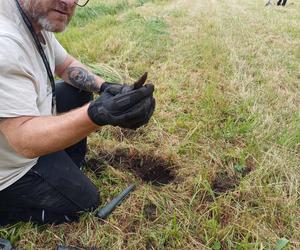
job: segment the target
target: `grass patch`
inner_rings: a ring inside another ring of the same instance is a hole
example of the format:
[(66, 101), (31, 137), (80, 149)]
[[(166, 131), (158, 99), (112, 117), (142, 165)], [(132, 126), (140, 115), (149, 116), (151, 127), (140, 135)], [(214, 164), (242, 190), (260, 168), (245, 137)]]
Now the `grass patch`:
[[(21, 249), (54, 249), (57, 244), (73, 246), (119, 249), (274, 249), (282, 244), (288, 249), (298, 249), (300, 245), (299, 172), (299, 58), (300, 26), (299, 5), (289, 3), (284, 9), (274, 6), (264, 7), (262, 1), (232, 0), (208, 1), (155, 0), (107, 1), (98, 0), (92, 2), (89, 8), (79, 9), (69, 29), (57, 37), (71, 54), (88, 64), (100, 75), (108, 80), (130, 82), (136, 79), (145, 71), (149, 71), (149, 78), (156, 86), (157, 109), (149, 125), (134, 131), (106, 127), (89, 137), (89, 168), (86, 173), (100, 189), (103, 204), (110, 200), (131, 182), (138, 184), (137, 190), (103, 223), (88, 214), (83, 215), (80, 222), (69, 225), (38, 227), (28, 224), (23, 224), (2, 228), (0, 232), (1, 237), (8, 238)], [(166, 169), (170, 170), (166, 176), (172, 177), (160, 186), (151, 185), (157, 178), (149, 180), (144, 175), (149, 172), (164, 173)]]
[(79, 8), (76, 13), (76, 14), (71, 23), (71, 27), (73, 26), (77, 27), (81, 27), (102, 17), (107, 16), (113, 16), (128, 9), (131, 5), (127, 1), (123, 0), (125, 1), (110, 2), (106, 3), (102, 2), (95, 3), (91, 5), (88, 5), (83, 8)]

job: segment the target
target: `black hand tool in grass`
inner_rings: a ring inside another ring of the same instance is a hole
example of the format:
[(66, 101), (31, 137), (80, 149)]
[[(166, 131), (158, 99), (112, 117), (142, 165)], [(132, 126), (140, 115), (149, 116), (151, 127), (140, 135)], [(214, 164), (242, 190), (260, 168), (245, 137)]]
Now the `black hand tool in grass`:
[(116, 197), (105, 206), (99, 210), (96, 214), (96, 217), (103, 219), (106, 219), (118, 205), (122, 203), (122, 202), (129, 194), (131, 192), (135, 189), (135, 185), (133, 184), (132, 184), (128, 187)]

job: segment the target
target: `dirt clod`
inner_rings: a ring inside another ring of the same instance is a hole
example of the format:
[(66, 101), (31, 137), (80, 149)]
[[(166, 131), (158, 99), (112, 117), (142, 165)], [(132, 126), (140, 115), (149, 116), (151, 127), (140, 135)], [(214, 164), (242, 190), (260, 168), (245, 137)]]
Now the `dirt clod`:
[(255, 169), (255, 161), (254, 157), (250, 156), (248, 156), (243, 164), (239, 164), (239, 159), (235, 158), (227, 158), (220, 167), (224, 165), (228, 166), (232, 166), (234, 168), (231, 170), (219, 170), (215, 175), (211, 183), (211, 187), (214, 192), (218, 195), (222, 193), (226, 193), (226, 192), (234, 190), (239, 185), (243, 178), (244, 178), (249, 174)]
[(216, 193), (224, 193), (228, 191), (233, 190), (239, 183), (238, 177), (237, 179), (236, 176), (229, 176), (228, 174), (224, 173), (218, 173), (212, 183), (212, 190)]
[(113, 167), (118, 169), (130, 171), (137, 177), (138, 177), (144, 181), (152, 184), (158, 186), (167, 184), (175, 180), (175, 171), (176, 165), (171, 161), (160, 156), (156, 156), (155, 154), (151, 153), (142, 153), (134, 149), (122, 148), (123, 149), (118, 149), (112, 152), (102, 150), (98, 152), (99, 162), (103, 161), (107, 163)]
[(155, 204), (151, 203), (145, 205), (143, 211), (144, 215), (148, 220), (152, 221), (156, 219), (157, 217), (157, 208)]
[(225, 193), (229, 191), (233, 190), (239, 185), (241, 180), (252, 171), (253, 168), (252, 161), (249, 160), (246, 166), (241, 166), (243, 167), (236, 168), (234, 174), (230, 174), (226, 172), (221, 172), (217, 173), (211, 184), (212, 190), (217, 194)]

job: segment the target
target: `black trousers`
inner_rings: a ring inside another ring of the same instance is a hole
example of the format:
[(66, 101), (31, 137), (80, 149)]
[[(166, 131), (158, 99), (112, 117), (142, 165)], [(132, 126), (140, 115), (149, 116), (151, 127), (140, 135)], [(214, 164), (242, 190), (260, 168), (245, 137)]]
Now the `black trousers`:
[(285, 6), (287, 1), (288, 0), (279, 0), (277, 3), (278, 7), (280, 5)]
[[(29, 221), (40, 224), (51, 223), (62, 223), (77, 220), (81, 211), (93, 211), (99, 204), (99, 194), (97, 189), (85, 175), (81, 171), (79, 167), (84, 160), (87, 147), (85, 139), (80, 142), (63, 151), (52, 153), (48, 155), (40, 157), (36, 165), (19, 180), (4, 190), (0, 191), (0, 225), (12, 224), (21, 221)], [(58, 113), (66, 112), (70, 110), (83, 105), (91, 100), (92, 96), (90, 93), (80, 91), (73, 87), (60, 81), (56, 86), (57, 104)]]

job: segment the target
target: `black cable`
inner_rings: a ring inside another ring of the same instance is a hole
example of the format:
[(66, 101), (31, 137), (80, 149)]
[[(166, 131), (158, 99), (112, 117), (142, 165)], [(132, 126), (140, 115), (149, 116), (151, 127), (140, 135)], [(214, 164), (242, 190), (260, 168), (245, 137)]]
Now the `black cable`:
[(23, 20), (31, 34), (33, 38), (36, 45), (38, 51), (44, 63), (51, 85), (52, 91), (52, 114), (56, 115), (56, 101), (55, 86), (55, 82), (54, 77), (51, 70), (48, 60), (43, 49), (38, 37), (34, 30), (34, 29), (29, 19), (23, 10), (18, 1), (19, 0), (15, 0), (16, 4), (21, 15), (23, 19)]

